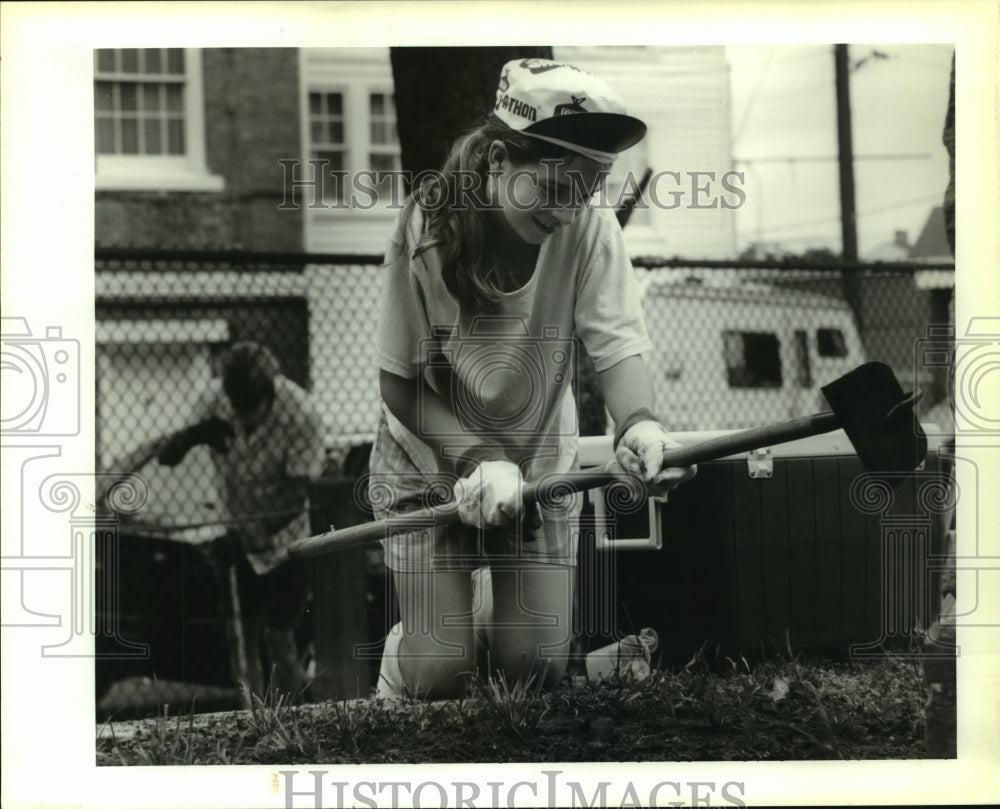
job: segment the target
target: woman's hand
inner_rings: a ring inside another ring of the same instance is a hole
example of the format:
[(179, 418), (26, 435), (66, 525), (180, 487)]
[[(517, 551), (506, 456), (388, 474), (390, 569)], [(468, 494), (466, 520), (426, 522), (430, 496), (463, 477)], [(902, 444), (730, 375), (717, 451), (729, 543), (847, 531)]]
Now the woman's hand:
[(524, 480), (517, 464), (501, 460), (489, 460), (481, 462), (467, 477), (459, 479), (455, 484), (453, 491), (461, 521), (467, 525), (477, 527), (500, 527), (515, 523), (523, 511), (522, 493)]
[(626, 471), (641, 478), (645, 483), (650, 497), (663, 498), (670, 491), (696, 474), (697, 466), (663, 468), (663, 455), (666, 450), (680, 447), (679, 443), (671, 437), (653, 412), (654, 394), (651, 380), (641, 355), (633, 355), (602, 371), (599, 376), (607, 407), (618, 428), (614, 443), (616, 459)]
[(697, 466), (675, 467), (663, 467), (663, 455), (666, 450), (676, 448), (681, 446), (665, 429), (659, 422), (653, 419), (647, 419), (636, 422), (626, 429), (615, 447), (615, 455), (618, 462), (627, 472), (641, 477), (646, 485), (649, 496), (662, 498), (671, 490), (693, 477), (697, 472)]

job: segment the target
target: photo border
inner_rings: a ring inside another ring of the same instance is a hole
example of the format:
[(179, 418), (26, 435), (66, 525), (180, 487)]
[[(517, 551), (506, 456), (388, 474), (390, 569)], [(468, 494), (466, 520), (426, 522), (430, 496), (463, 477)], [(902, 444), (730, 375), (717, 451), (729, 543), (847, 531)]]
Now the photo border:
[[(563, 4), (537, 1), (530, 3), (322, 3), (4, 4), (2, 34), (2, 250), (4, 314), (22, 316), (35, 326), (56, 325), (80, 343), (81, 413), (94, 413), (94, 214), (91, 57), (94, 47), (165, 45), (199, 47), (405, 45), (448, 42), (465, 46), (544, 39), (551, 44), (681, 44), (874, 42), (956, 42), (958, 229), (956, 325), (996, 313), (997, 281), (997, 4), (990, 2), (864, 3), (828, 2), (809, 4), (719, 2), (711, 4), (654, 3), (614, 4)], [(96, 767), (94, 754), (93, 665), (89, 659), (42, 659), (36, 632), (3, 629), (3, 806), (16, 807), (41, 804), (95, 807), (285, 806), (277, 772), (311, 767)], [(578, 780), (589, 794), (611, 772), (642, 794), (659, 781), (743, 782), (746, 805), (996, 802), (995, 751), (1000, 748), (995, 707), (999, 692), (995, 624), (980, 631), (960, 631), (958, 759), (954, 761), (641, 763), (595, 767), (585, 764), (432, 766), (439, 779), (486, 782), (544, 781), (544, 770), (561, 770), (562, 781)], [(81, 434), (36, 442), (4, 438), (4, 446), (57, 447), (68, 471), (92, 470), (94, 452), (92, 426), (85, 418)], [(334, 780), (427, 780), (426, 765), (338, 767), (320, 765)], [(992, 503), (959, 503), (958, 524), (979, 523), (981, 551), (997, 556), (997, 512)], [(957, 451), (975, 460), (987, 491), (997, 476), (997, 453), (964, 436)], [(27, 503), (19, 490), (4, 482), (4, 556), (21, 529), (13, 521)], [(959, 613), (972, 606), (996, 621), (999, 588), (986, 586), (977, 606), (958, 599)], [(523, 806), (538, 801), (525, 792)], [(4, 479), (11, 474), (4, 451)]]

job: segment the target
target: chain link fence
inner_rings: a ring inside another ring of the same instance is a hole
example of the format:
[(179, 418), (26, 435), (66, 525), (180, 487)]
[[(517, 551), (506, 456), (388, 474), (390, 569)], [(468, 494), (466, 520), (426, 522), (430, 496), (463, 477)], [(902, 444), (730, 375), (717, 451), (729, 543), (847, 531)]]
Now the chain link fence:
[[(140, 661), (99, 654), (97, 665), (98, 715), (105, 717), (156, 711), (165, 703), (182, 710), (237, 706), (238, 701), (227, 659), (219, 587), (199, 549), (228, 530), (206, 449), (196, 447), (177, 468), (160, 467), (148, 454), (159, 438), (185, 425), (197, 398), (217, 372), (221, 352), (234, 342), (252, 339), (271, 348), (287, 377), (308, 390), (322, 417), (327, 461), (322, 485), (340, 487), (341, 500), (354, 500), (354, 482), (364, 471), (378, 415), (378, 375), (375, 352), (381, 278), (378, 257), (189, 252), (101, 248), (96, 255), (96, 465), (101, 472), (137, 472), (148, 482), (149, 498), (143, 510), (120, 525), (119, 563), (104, 565), (105, 576), (116, 567), (119, 584), (113, 624), (121, 637), (150, 644), (150, 654)], [(661, 415), (672, 431), (739, 429), (770, 423), (824, 409), (821, 386), (868, 359), (890, 364), (905, 389), (920, 388), (923, 418), (947, 422), (947, 368), (921, 358), (944, 356), (949, 338), (945, 328), (954, 272), (946, 265), (885, 264), (856, 266), (644, 260), (636, 264), (645, 317), (654, 348), (648, 359)], [(366, 605), (357, 642), (378, 642), (392, 614), (379, 549), (366, 549), (359, 560), (366, 576), (359, 595)], [(582, 434), (601, 434), (609, 427), (590, 363), (582, 356), (575, 381)], [(313, 525), (318, 533), (332, 523), (364, 519), (364, 503), (353, 502), (351, 514), (329, 512), (334, 498), (313, 498)], [(314, 609), (298, 633), (304, 662), (316, 669)]]

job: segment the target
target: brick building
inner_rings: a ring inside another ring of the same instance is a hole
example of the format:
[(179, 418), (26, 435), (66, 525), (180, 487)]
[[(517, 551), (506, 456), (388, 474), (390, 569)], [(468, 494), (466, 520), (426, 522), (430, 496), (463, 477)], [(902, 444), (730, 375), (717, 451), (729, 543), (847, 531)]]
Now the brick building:
[(95, 102), (97, 135), (96, 212), (96, 241), (99, 246), (235, 249), (255, 251), (297, 251), (302, 249), (302, 215), (297, 209), (274, 214), (284, 195), (279, 160), (298, 157), (300, 148), (298, 51), (280, 48), (219, 49), (123, 49), (98, 51), (95, 66)]

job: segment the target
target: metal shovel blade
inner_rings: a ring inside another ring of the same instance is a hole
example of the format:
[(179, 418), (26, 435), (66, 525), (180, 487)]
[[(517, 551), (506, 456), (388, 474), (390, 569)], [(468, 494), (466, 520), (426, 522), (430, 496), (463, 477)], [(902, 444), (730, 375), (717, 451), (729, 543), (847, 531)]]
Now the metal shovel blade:
[(866, 469), (876, 473), (896, 473), (913, 471), (923, 462), (927, 451), (927, 438), (919, 422), (915, 408), (916, 398), (905, 394), (891, 369), (882, 362), (867, 362), (822, 388), (828, 402)]

